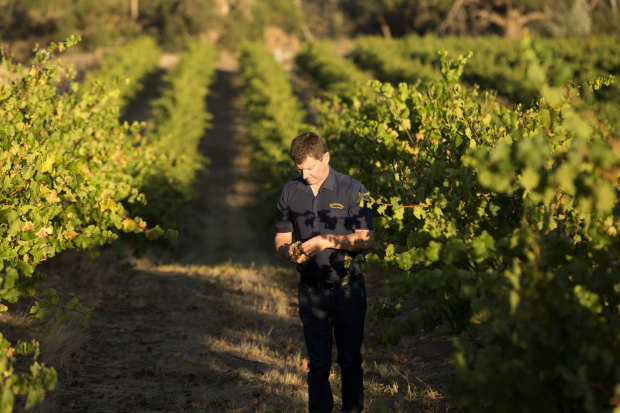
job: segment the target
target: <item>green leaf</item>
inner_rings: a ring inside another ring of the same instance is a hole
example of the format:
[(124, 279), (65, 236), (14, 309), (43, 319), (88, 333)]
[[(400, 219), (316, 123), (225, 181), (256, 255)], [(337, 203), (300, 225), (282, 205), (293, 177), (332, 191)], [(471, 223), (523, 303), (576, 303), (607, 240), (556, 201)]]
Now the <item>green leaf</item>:
[(514, 315), (519, 304), (520, 300), (519, 292), (514, 290), (510, 290), (509, 294), (510, 314)]
[(574, 180), (576, 175), (576, 171), (567, 163), (562, 163), (555, 173), (555, 178), (558, 182), (560, 186), (560, 189), (571, 195), (575, 193), (575, 189)]
[(425, 250), (425, 258), (430, 262), (435, 262), (439, 260), (440, 255), (442, 248), (442, 244), (438, 242), (434, 241), (431, 241), (428, 246)]
[(527, 76), (530, 81), (535, 85), (539, 87), (546, 83), (546, 74), (543, 68), (537, 63), (531, 63), (528, 67), (527, 72)]
[(576, 285), (574, 288), (574, 293), (577, 299), (581, 305), (589, 310), (594, 314), (600, 314), (603, 309), (599, 296), (595, 293), (588, 290), (585, 286), (581, 285)]
[(529, 167), (524, 170), (519, 179), (522, 186), (528, 191), (534, 189), (539, 184), (540, 178), (538, 172)]
[(150, 240), (155, 240), (159, 239), (163, 236), (164, 232), (162, 228), (157, 225), (157, 226), (151, 229), (146, 231), (147, 238)]
[(7, 384), (1, 389), (2, 393), (0, 399), (0, 413), (12, 413), (14, 404), (14, 397), (13, 393), (12, 380), (8, 379), (5, 383)]
[(604, 214), (609, 214), (617, 201), (616, 195), (616, 191), (609, 183), (605, 182), (600, 184), (594, 189), (594, 193), (596, 200), (596, 207), (598, 211)]
[(413, 215), (418, 219), (423, 219), (426, 215), (426, 210), (422, 207), (418, 206), (414, 206), (416, 207), (413, 207)]
[(485, 231), (480, 235), (472, 242), (473, 254), (474, 261), (479, 263), (492, 256), (495, 250), (495, 240), (490, 234)]
[(545, 86), (542, 90), (542, 95), (547, 103), (553, 106), (557, 107), (561, 105), (563, 101), (564, 97), (562, 88), (558, 87), (551, 87)]

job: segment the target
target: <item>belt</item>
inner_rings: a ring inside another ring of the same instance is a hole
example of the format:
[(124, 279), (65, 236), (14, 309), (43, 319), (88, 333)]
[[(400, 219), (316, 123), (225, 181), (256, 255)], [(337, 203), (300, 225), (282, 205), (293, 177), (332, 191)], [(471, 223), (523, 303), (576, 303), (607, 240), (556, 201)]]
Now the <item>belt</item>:
[(353, 281), (363, 278), (363, 273), (358, 273), (356, 274), (348, 274), (343, 277), (338, 281), (329, 280), (321, 281), (307, 280), (302, 278), (301, 282), (311, 287), (321, 289), (333, 289), (345, 285)]

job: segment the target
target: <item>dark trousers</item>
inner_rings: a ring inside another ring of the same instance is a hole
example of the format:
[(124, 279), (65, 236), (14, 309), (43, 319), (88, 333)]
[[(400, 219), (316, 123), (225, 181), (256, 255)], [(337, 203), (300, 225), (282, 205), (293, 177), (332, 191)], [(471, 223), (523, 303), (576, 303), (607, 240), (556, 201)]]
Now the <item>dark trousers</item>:
[(341, 368), (342, 384), (342, 412), (361, 412), (363, 408), (363, 377), (361, 349), (364, 329), (364, 321), (367, 307), (365, 283), (363, 278), (333, 289), (323, 289), (313, 288), (301, 282), (298, 287), (299, 313), (302, 322), (309, 361), (308, 388), (310, 412), (331, 413), (334, 405), (329, 379), (332, 360), (332, 346), (334, 338), (338, 352), (337, 361)]

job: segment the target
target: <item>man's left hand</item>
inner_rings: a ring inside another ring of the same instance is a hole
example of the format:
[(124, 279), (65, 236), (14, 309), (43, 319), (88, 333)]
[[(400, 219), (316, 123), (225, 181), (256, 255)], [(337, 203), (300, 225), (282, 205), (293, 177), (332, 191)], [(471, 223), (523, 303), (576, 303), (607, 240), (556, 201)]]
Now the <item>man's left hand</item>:
[(327, 241), (326, 237), (320, 235), (312, 238), (302, 243), (301, 247), (303, 251), (305, 256), (310, 257), (314, 256), (321, 251), (327, 248)]

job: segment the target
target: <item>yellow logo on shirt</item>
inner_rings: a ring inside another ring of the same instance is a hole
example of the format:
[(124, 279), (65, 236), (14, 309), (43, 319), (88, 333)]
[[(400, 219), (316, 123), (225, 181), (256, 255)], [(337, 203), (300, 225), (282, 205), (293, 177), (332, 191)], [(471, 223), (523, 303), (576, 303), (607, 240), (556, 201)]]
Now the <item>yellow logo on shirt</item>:
[(329, 204), (330, 208), (335, 209), (342, 209), (345, 207), (342, 204), (338, 203), (333, 203)]

